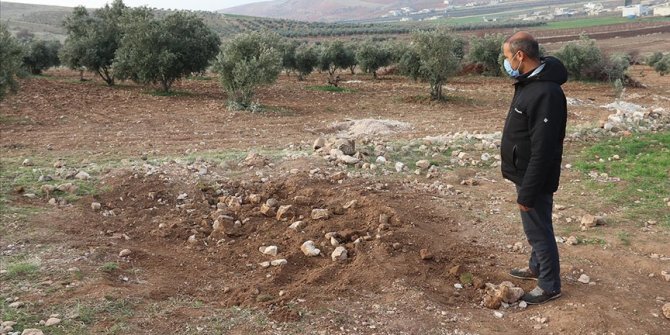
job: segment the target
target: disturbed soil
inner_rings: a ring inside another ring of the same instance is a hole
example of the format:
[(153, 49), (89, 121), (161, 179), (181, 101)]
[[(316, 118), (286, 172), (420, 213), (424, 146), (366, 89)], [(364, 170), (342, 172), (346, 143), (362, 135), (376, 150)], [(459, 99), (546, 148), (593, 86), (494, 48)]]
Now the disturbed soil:
[[(29, 281), (3, 280), (1, 298), (17, 297), (42, 319), (59, 312), (65, 320), (62, 329), (83, 321), (85, 333), (156, 334), (464, 334), (663, 334), (670, 326), (659, 308), (670, 299), (670, 285), (658, 273), (670, 270), (667, 227), (640, 231), (640, 223), (654, 218), (628, 219), (623, 208), (613, 207), (590, 190), (581, 172), (565, 169), (555, 201), (562, 208), (555, 221), (557, 236), (576, 235), (582, 214), (606, 214), (613, 223), (581, 234), (604, 242), (572, 246), (560, 244), (564, 297), (547, 305), (522, 308), (515, 304), (501, 310), (502, 318), (481, 306), (481, 283), (509, 280), (508, 269), (525, 265), (529, 250), (517, 215), (513, 185), (503, 180), (494, 166), (457, 166), (417, 175), (410, 171), (397, 174), (391, 165), (374, 171), (331, 164), (311, 149), (317, 136), (333, 136), (342, 129), (335, 124), (349, 120), (378, 119), (398, 121), (410, 126), (385, 134), (365, 133), (356, 139), (360, 148), (382, 146), (387, 152), (400, 152), (398, 160), (436, 159), (458, 149), (476, 156), (497, 151), (464, 144), (437, 144), (425, 138), (466, 131), (486, 134), (500, 131), (513, 88), (509, 79), (466, 76), (453, 78), (445, 87), (449, 100), (443, 104), (426, 100), (428, 85), (389, 75), (375, 81), (364, 75), (341, 74), (347, 92), (333, 93), (309, 89), (325, 83), (325, 75), (315, 73), (302, 83), (293, 76), (282, 76), (277, 84), (261, 89), (256, 96), (267, 109), (259, 113), (229, 111), (217, 80), (181, 80), (174, 96), (157, 96), (149, 89), (127, 83), (109, 89), (96, 78), (79, 83), (78, 73), (56, 69), (45, 76), (21, 80), (21, 90), (0, 104), (4, 183), (24, 169), (44, 170), (59, 178), (73, 170), (90, 170), (97, 190), (61, 206), (48, 205), (49, 193), (30, 198), (20, 195), (32, 190), (11, 190), (11, 205), (41, 209), (26, 218), (5, 208), (0, 239), (4, 270), (16, 254), (40, 260), (39, 277)], [(600, 107), (615, 100), (607, 84), (568, 82), (563, 88), (573, 102), (569, 108), (569, 128), (598, 125), (612, 112)], [(635, 66), (630, 73), (647, 87), (626, 89), (623, 100), (645, 106), (670, 109), (670, 84), (646, 66)], [(79, 304), (122, 300), (129, 312), (121, 315), (100, 313), (87, 323), (75, 307)], [(283, 217), (263, 212), (261, 204), (271, 199), (291, 210)], [(335, 247), (324, 235), (328, 234), (348, 250), (348, 260), (334, 262), (330, 256)], [(565, 163), (576, 160), (584, 141), (567, 141)], [(322, 255), (307, 258), (299, 248), (306, 240), (313, 240)], [(258, 247), (277, 245), (278, 256), (263, 255)], [(327, 209), (328, 219), (313, 219), (312, 209)], [(286, 265), (263, 267), (260, 263), (282, 258)], [(592, 285), (576, 281), (581, 274), (589, 274)], [(617, 238), (623, 231), (632, 239), (624, 245)], [(534, 282), (512, 281), (528, 291)], [(35, 161), (35, 167), (20, 166), (25, 158)], [(303, 221), (299, 229), (288, 228), (295, 221)], [(217, 219), (224, 229), (212, 228)], [(118, 266), (101, 271), (110, 262)], [(52, 167), (59, 160), (65, 167)], [(118, 256), (126, 248), (130, 255)]]

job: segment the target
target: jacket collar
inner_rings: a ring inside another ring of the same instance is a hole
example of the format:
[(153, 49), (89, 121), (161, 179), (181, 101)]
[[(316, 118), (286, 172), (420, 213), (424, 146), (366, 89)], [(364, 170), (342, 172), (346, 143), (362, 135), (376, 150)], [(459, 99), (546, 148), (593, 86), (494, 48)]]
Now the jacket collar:
[(541, 64), (532, 71), (526, 73), (518, 77), (514, 85), (517, 85), (526, 83), (536, 78), (544, 69), (546, 65), (546, 64), (543, 59), (541, 63)]

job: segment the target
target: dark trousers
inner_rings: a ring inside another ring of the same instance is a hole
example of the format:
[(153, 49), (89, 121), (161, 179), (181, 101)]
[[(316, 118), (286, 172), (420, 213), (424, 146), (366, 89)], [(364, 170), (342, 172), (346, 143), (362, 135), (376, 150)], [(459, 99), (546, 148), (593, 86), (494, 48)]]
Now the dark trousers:
[(529, 263), (529, 267), (533, 272), (538, 274), (538, 286), (548, 293), (561, 292), (559, 255), (553, 229), (552, 220), (553, 194), (552, 193), (538, 195), (534, 208), (527, 212), (520, 211), (524, 231), (529, 242), (532, 248)]

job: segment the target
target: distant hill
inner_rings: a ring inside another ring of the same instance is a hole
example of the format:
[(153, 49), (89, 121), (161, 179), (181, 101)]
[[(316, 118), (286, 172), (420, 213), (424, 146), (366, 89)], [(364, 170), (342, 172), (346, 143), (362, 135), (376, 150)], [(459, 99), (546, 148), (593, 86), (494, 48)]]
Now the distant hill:
[[(368, 19), (381, 16), (392, 10), (399, 10), (405, 6), (417, 10), (445, 7), (443, 0), (370, 0), (275, 0), (250, 4), (219, 10), (224, 13), (299, 20), (308, 21), (317, 21), (330, 22)], [(460, 0), (453, 0), (449, 3), (468, 2)]]
[(17, 3), (0, 1), (0, 20), (9, 26), (10, 31), (15, 32), (24, 29), (33, 33), (39, 38), (49, 40), (64, 40), (66, 33), (62, 23), (66, 16), (72, 12), (73, 8), (69, 7), (40, 5)]
[[(407, 33), (413, 28), (408, 26), (404, 27), (390, 25), (354, 24), (356, 23), (345, 24), (314, 22), (225, 14), (221, 13), (204, 11), (194, 11), (211, 29), (220, 34), (224, 40), (238, 33), (249, 31), (270, 30), (278, 33), (283, 36), (304, 38), (309, 37), (390, 34)], [(66, 37), (66, 32), (62, 24), (65, 18), (72, 13), (73, 8), (67, 7), (25, 4), (0, 1), (0, 20), (8, 25), (11, 32), (15, 33), (24, 29), (35, 34), (37, 38), (49, 40), (57, 39), (63, 41)], [(171, 11), (155, 10), (156, 16), (167, 15)]]
[[(417, 29), (433, 29), (439, 21), (382, 23), (341, 23), (311, 22), (296, 20), (247, 16), (205, 11), (192, 11), (198, 16), (202, 18), (206, 25), (216, 32), (225, 40), (241, 32), (267, 30), (275, 32), (285, 37), (298, 38), (309, 38), (359, 36), (363, 38), (370, 36), (384, 36), (405, 34)], [(65, 41), (66, 33), (62, 24), (66, 17), (72, 13), (73, 8), (68, 7), (37, 5), (0, 1), (0, 20), (8, 25), (11, 32), (15, 34), (19, 31), (24, 29), (36, 35), (40, 39)], [(456, 30), (462, 30), (529, 26), (541, 24), (540, 22), (494, 22), (488, 23), (477, 21), (477, 23), (457, 24), (451, 26)], [(172, 11), (154, 9), (156, 16), (166, 15)], [(345, 0), (340, 3), (352, 3), (363, 2), (357, 0)], [(374, 1), (381, 3), (390, 1), (374, 0), (364, 1), (369, 5)], [(416, 1), (414, 5), (425, 3), (430, 1)], [(289, 2), (302, 0), (284, 0)]]

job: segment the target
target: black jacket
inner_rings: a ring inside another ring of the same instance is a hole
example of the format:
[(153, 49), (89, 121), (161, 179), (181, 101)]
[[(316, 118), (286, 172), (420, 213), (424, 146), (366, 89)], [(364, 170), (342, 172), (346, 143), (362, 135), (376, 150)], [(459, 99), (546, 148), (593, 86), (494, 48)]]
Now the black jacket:
[(534, 207), (536, 196), (542, 193), (553, 193), (558, 189), (567, 115), (566, 99), (561, 85), (567, 81), (567, 70), (557, 58), (547, 57), (541, 60), (544, 67), (538, 73), (532, 76), (533, 71), (518, 78), (515, 84), (515, 93), (506, 119), (501, 142), (502, 171), (503, 177), (510, 180), (519, 186), (517, 202), (530, 208)]

